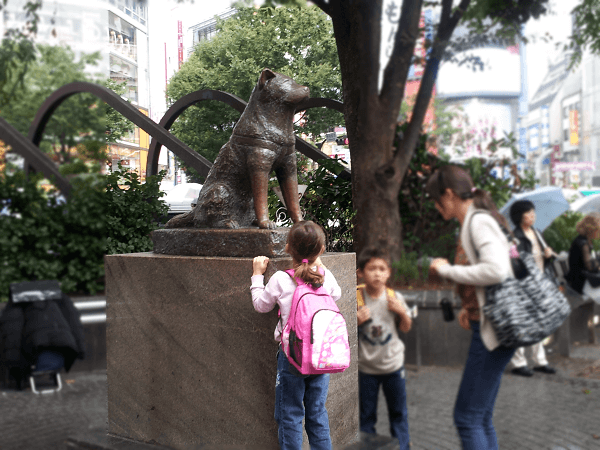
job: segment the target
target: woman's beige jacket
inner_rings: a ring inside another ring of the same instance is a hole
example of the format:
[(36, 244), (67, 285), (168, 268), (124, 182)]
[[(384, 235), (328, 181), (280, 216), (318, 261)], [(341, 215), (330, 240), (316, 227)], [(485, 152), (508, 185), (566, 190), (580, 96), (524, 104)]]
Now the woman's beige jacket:
[(482, 340), (486, 348), (491, 351), (498, 347), (499, 343), (490, 322), (485, 317), (482, 308), (485, 304), (485, 292), (484, 287), (502, 282), (509, 277), (514, 276), (512, 270), (509, 257), (509, 243), (496, 220), (487, 212), (477, 214), (473, 216), (476, 209), (472, 204), (468, 210), (460, 232), (461, 243), (471, 265), (446, 265), (439, 268), (439, 275), (458, 283), (476, 286), (476, 294), (480, 310), (480, 331)]

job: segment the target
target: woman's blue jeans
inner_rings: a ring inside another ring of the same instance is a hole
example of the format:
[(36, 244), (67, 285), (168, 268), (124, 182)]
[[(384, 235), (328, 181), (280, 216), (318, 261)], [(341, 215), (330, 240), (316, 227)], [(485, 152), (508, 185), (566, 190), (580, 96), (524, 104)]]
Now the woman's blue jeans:
[(468, 356), (457, 398), (454, 411), (454, 421), (461, 439), (463, 450), (498, 450), (498, 445), (495, 430), (492, 422), (493, 410), (504, 370), (516, 350), (500, 346), (491, 352), (486, 349), (481, 339), (479, 322), (471, 321), (472, 338)]
[(278, 425), (278, 439), (281, 450), (301, 450), (303, 438), (302, 429), (302, 420), (305, 419), (305, 427), (311, 450), (332, 450), (328, 415), (325, 405), (327, 398), (330, 374), (314, 375), (303, 377), (292, 374), (289, 370), (290, 364), (284, 353), (280, 348), (277, 358), (276, 398), (275, 405), (275, 419)]
[(404, 367), (392, 373), (383, 375), (373, 375), (359, 372), (360, 421), (360, 429), (362, 432), (374, 434), (377, 420), (377, 411), (379, 387), (382, 386), (387, 405), (390, 424), (390, 432), (392, 436), (398, 439), (401, 450), (408, 450), (410, 446), (407, 403), (406, 401), (405, 378), (405, 374)]

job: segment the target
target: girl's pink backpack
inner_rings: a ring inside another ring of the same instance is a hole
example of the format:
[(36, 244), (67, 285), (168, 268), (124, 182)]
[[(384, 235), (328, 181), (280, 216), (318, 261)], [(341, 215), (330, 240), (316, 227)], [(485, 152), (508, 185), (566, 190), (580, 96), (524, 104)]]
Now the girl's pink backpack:
[[(295, 278), (297, 285), (294, 293), (289, 317), (282, 334), (282, 347), (290, 363), (302, 374), (306, 375), (343, 372), (350, 364), (350, 348), (346, 323), (338, 307), (335, 302), (322, 286), (314, 289), (299, 278)], [(294, 279), (294, 270), (286, 270), (289, 275)]]

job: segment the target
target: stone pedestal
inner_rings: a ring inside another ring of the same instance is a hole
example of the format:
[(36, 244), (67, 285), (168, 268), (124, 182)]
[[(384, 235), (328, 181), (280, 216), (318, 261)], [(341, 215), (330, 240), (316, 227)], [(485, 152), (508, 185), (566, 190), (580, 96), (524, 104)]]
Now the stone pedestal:
[[(151, 253), (106, 256), (108, 415), (108, 432), (116, 436), (180, 448), (193, 444), (232, 446), (244, 446), (248, 448), (277, 449), (277, 428), (273, 417), (274, 407), (277, 345), (272, 336), (278, 319), (276, 309), (264, 315), (254, 311), (249, 287), (252, 270), (252, 258), (237, 258), (159, 255)], [(323, 254), (322, 260), (335, 276), (342, 289), (342, 298), (338, 303), (347, 321), (352, 351), (352, 365), (343, 374), (332, 374), (327, 405), (333, 443), (339, 447), (358, 441), (358, 413), (355, 255), (351, 253)], [(288, 268), (291, 262), (289, 258), (272, 258), (265, 276), (266, 281), (275, 271)]]

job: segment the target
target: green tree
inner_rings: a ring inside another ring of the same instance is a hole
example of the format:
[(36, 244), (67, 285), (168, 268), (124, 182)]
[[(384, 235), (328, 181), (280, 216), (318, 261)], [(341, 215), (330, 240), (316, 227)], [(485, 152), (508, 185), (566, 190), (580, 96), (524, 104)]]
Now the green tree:
[[(133, 129), (133, 124), (118, 113), (91, 94), (79, 94), (68, 99), (60, 105), (47, 124), (40, 148), (47, 153), (58, 163), (65, 174), (85, 172), (89, 170), (87, 162), (96, 162), (96, 167), (105, 159), (107, 144), (115, 141)], [(6, 95), (11, 94), (0, 110), (0, 114), (20, 132), (26, 136), (30, 126), (39, 108), (51, 93), (65, 84), (76, 81), (94, 81), (85, 71), (90, 66), (95, 66), (100, 58), (100, 53), (82, 54), (77, 60), (71, 48), (57, 46), (37, 45), (37, 59), (28, 63), (24, 75), (22, 87), (17, 76), (13, 77), (12, 82), (5, 84)], [(107, 80), (102, 83), (119, 94), (124, 93), (124, 87), (111, 80)]]
[[(241, 8), (235, 17), (225, 21), (217, 21), (218, 33), (209, 41), (200, 41), (194, 52), (170, 81), (167, 90), (168, 98), (172, 102), (191, 92), (202, 89), (215, 89), (227, 92), (246, 100), (250, 97), (260, 71), (266, 67), (294, 78), (297, 82), (310, 88), (311, 97), (321, 97), (341, 100), (341, 78), (331, 20), (317, 8), (305, 8), (291, 7), (272, 9)], [(213, 102), (202, 102), (199, 106), (188, 109), (173, 125), (172, 132), (180, 139), (209, 160), (214, 161), (221, 147), (229, 138), (239, 114), (227, 106)], [(327, 131), (327, 127), (343, 123), (342, 115), (334, 111), (322, 109), (312, 109), (305, 114), (301, 130), (306, 133), (314, 135)]]
[[(13, 98), (17, 89), (25, 86), (25, 82), (24, 78), (28, 67), (36, 58), (34, 39), (37, 32), (37, 25), (39, 21), (38, 11), (42, 8), (42, 0), (28, 0), (24, 5), (23, 10), (26, 15), (27, 19), (26, 23), (22, 29), (6, 29), (0, 44), (0, 109)], [(0, 13), (6, 5), (9, 0), (1, 0), (0, 5)]]
[(574, 34), (570, 36), (569, 42), (565, 46), (565, 50), (569, 49), (573, 51), (572, 58), (572, 66), (581, 62), (582, 57), (584, 50), (589, 49), (592, 54), (600, 55), (600, 0), (582, 0), (580, 4), (575, 7), (572, 12), (574, 18), (573, 23)]
[[(399, 258), (402, 250), (401, 225), (398, 196), (402, 182), (418, 143), (440, 64), (444, 58), (461, 57), (455, 52), (467, 49), (475, 43), (484, 44), (497, 39), (510, 39), (519, 34), (523, 23), (544, 13), (547, 0), (460, 0), (457, 5), (453, 0), (434, 2), (419, 0), (392, 1), (384, 12), (383, 3), (369, 0), (311, 0), (315, 5), (331, 17), (339, 56), (342, 79), (345, 123), (349, 140), (352, 164), (353, 203), (357, 211), (354, 242), (356, 252), (368, 244), (386, 246), (395, 260)], [(418, 26), (424, 6), (437, 5), (440, 14), (434, 26), (433, 39), (424, 45), (428, 50), (424, 63), (424, 73), (407, 128), (401, 136), (396, 136), (396, 127), (410, 66), (414, 59), (415, 47), (423, 32)], [(379, 90), (379, 52), (381, 40), (389, 38), (382, 35), (382, 20), (395, 21), (398, 27), (389, 60), (383, 72), (382, 86)], [(450, 40), (459, 22), (470, 31), (468, 39)], [(305, 2), (299, 0), (267, 0), (267, 4), (296, 4)]]
[[(122, 114), (118, 112), (101, 101), (97, 101), (98, 107), (102, 109), (105, 117), (105, 144), (114, 143), (129, 133), (133, 132), (134, 128), (134, 124), (130, 120), (125, 118)], [(126, 90), (126, 82), (119, 83), (109, 78), (100, 83), (112, 90), (118, 95), (123, 96)]]

